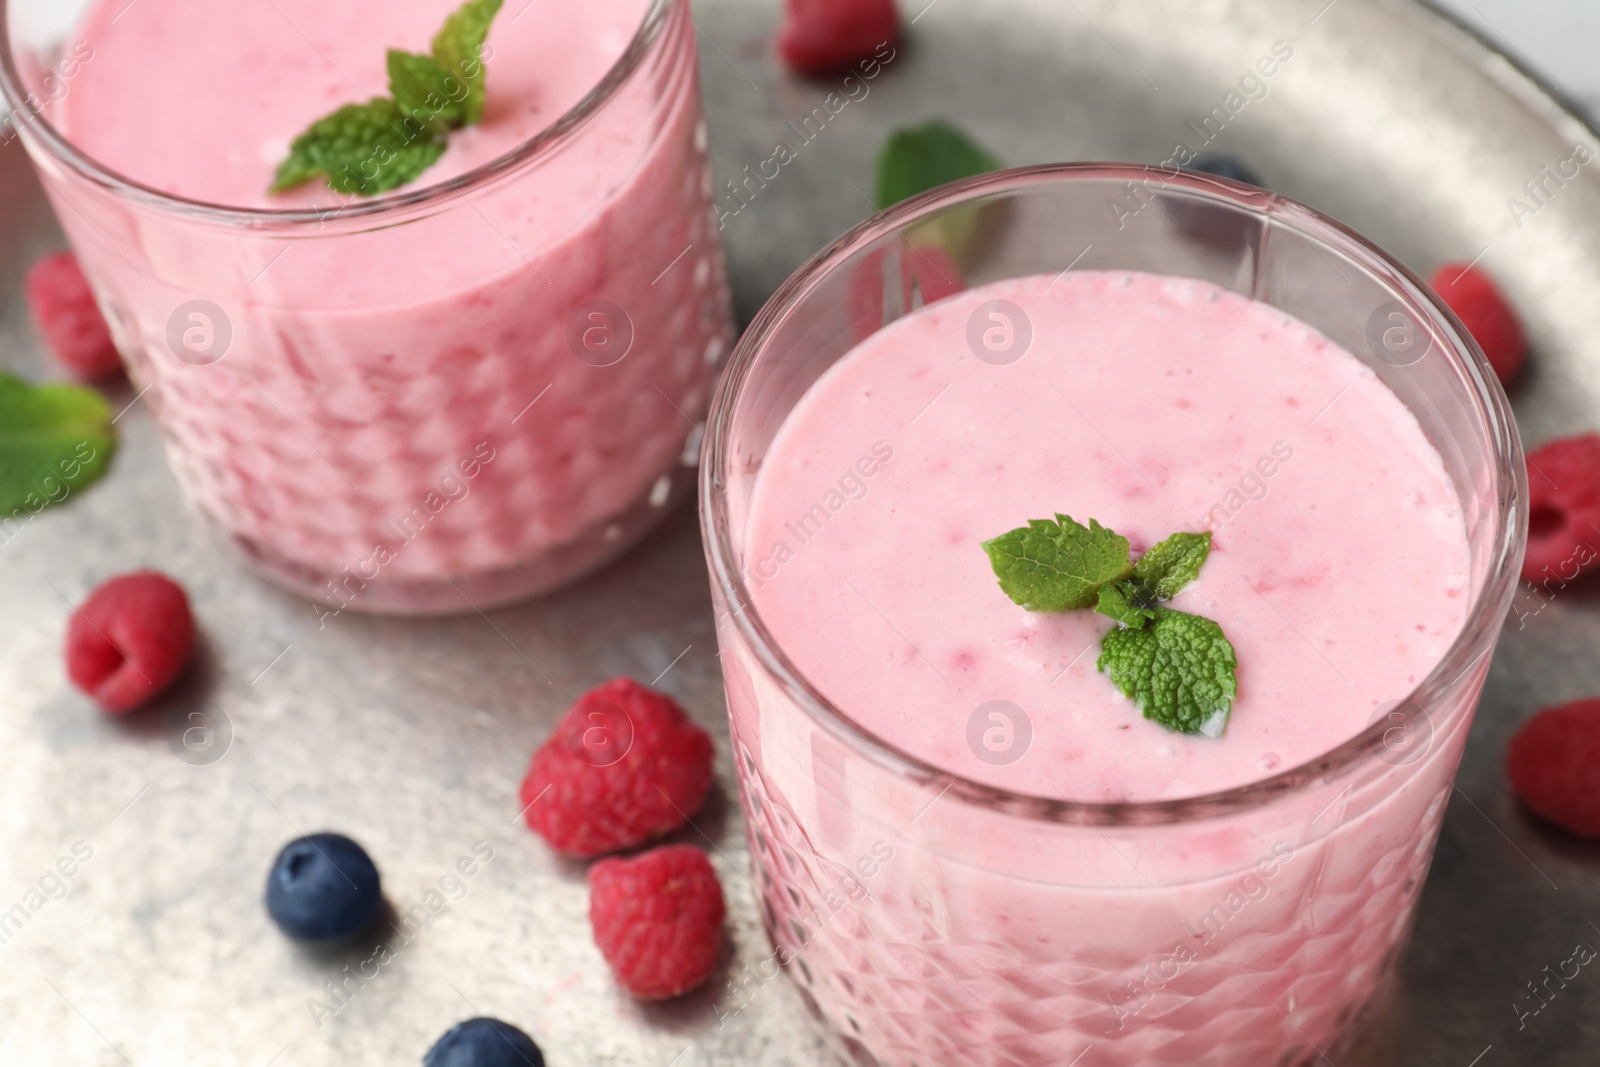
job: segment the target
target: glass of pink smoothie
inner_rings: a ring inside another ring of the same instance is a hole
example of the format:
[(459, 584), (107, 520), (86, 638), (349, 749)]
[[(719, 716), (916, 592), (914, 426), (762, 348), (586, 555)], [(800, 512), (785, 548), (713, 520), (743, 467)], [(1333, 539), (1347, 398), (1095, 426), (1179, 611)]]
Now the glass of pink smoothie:
[(690, 490), (711, 386), (732, 342), (723, 257), (714, 227), (692, 24), (671, 0), (506, 0), (480, 55), (487, 72), (483, 122), (451, 134), (445, 155), (412, 183), (376, 197), (342, 196), (318, 180), (275, 196), (267, 191), (293, 137), (336, 107), (387, 93), (386, 49), (422, 51), (460, 0), (279, 0), (266, 4), (219, 4), (208, 0), (2, 0), (0, 69), (10, 116), (3, 139), (21, 136), (108, 320), (140, 397), (157, 411), (171, 465), (189, 499), (273, 579), (337, 609), (426, 614), (508, 603), (571, 581), (625, 550)]
[[(1517, 435), (1502, 390), (1462, 327), (1411, 274), (1359, 236), (1291, 201), (1214, 179), (1137, 167), (1082, 165), (1007, 172), (939, 189), (866, 222), (820, 254), (773, 298), (741, 341), (711, 409), (701, 503), (742, 799), (773, 957), (730, 981), (733, 1010), (783, 967), (848, 1062), (890, 1065), (1295, 1065), (1334, 1060), (1393, 979), (1522, 554), (1526, 489)], [(1172, 606), (1217, 620), (1238, 652), (1238, 696), (1221, 737), (1175, 733), (1141, 715), (1095, 667), (1105, 616), (1027, 612), (1002, 593), (980, 542), (1057, 511), (1114, 528), (1142, 551), (1177, 530), (1213, 534), (1210, 560)]]

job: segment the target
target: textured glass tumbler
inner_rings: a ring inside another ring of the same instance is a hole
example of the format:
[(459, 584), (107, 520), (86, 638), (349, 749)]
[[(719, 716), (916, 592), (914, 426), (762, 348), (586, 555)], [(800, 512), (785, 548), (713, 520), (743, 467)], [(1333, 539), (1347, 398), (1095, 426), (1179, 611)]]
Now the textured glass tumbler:
[[(54, 0), (0, 0), (0, 77), (12, 117), (105, 314), (136, 386), (157, 414), (171, 465), (191, 503), (222, 527), (266, 575), (333, 608), (402, 613), (458, 612), (511, 602), (568, 582), (624, 551), (691, 490), (710, 390), (733, 341), (724, 264), (714, 221), (692, 25), (673, 0), (655, 0), (620, 60), (583, 100), (537, 137), (497, 160), (443, 183), (365, 200), (328, 195), (327, 209), (247, 210), (180, 200), (107, 171), (64, 139), (50, 117), (94, 59), (93, 48), (63, 29), (85, 5)], [(364, 263), (415, 265), (363, 286)]]
[[(1523, 551), (1526, 488), (1520, 447), (1503, 392), (1463, 329), (1414, 277), (1360, 237), (1298, 204), (1227, 182), (1136, 167), (1085, 165), (1012, 171), (936, 190), (864, 223), (810, 262), (771, 300), (739, 344), (713, 405), (702, 472), (702, 512), (742, 800), (774, 960), (788, 971), (844, 1059), (858, 1064), (1065, 1067), (1086, 1053), (1099, 1065), (1302, 1065), (1337, 1055), (1395, 972)], [(1469, 618), (1450, 652), (1412, 693), (1362, 734), (1317, 759), (1226, 792), (1176, 801), (1109, 804), (1019, 794), (982, 785), (893, 749), (824, 699), (776, 643), (750, 599), (752, 554), (745, 542), (751, 492), (775, 434), (812, 382), (863, 339), (954, 286), (952, 264), (968, 285), (1069, 270), (1135, 270), (1203, 279), (1285, 310), (1365, 360), (1411, 410), (1438, 451), (1463, 503), (1471, 557)], [(951, 258), (922, 251), (933, 241), (958, 250)]]

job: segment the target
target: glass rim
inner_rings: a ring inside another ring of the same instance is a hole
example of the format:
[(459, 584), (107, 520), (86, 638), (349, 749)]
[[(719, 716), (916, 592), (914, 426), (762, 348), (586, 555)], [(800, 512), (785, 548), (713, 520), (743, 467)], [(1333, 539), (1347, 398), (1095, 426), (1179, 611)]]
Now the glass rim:
[(971, 805), (1043, 822), (1099, 826), (1172, 824), (1251, 810), (1370, 764), (1383, 749), (1393, 722), (1383, 718), (1334, 748), (1297, 765), (1240, 786), (1177, 799), (1116, 802), (1057, 799), (986, 784), (924, 760), (881, 738), (824, 697), (784, 652), (755, 609), (732, 545), (728, 501), (721, 474), (742, 392), (756, 358), (796, 304), (865, 245), (938, 212), (974, 200), (1050, 182), (1148, 179), (1280, 221), (1320, 244), (1348, 256), (1432, 315), (1427, 325), (1447, 343), (1441, 346), (1470, 384), (1479, 425), (1494, 446), (1494, 478), (1488, 497), (1496, 512), (1493, 541), (1472, 609), (1447, 653), (1394, 709), (1409, 727), (1439, 705), (1457, 683), (1489, 654), (1510, 602), (1519, 571), (1527, 497), (1519, 436), (1506, 394), (1470, 333), (1421, 279), (1365, 237), (1328, 216), (1277, 194), (1201, 173), (1136, 164), (1068, 163), (1015, 168), (959, 181), (919, 195), (864, 220), (807, 261), (767, 301), (738, 342), (712, 400), (700, 473), (699, 514), (712, 583), (729, 606), (728, 616), (768, 677), (819, 727), (881, 769), (943, 791)]
[(52, 156), (92, 183), (135, 202), (201, 220), (244, 226), (280, 225), (325, 227), (330, 219), (387, 222), (390, 215), (403, 214), (458, 197), (490, 183), (526, 163), (554, 152), (576, 129), (584, 125), (615, 96), (643, 62), (663, 30), (669, 10), (677, 10), (677, 0), (650, 0), (645, 16), (623, 53), (593, 88), (553, 122), (503, 154), (464, 173), (413, 190), (391, 192), (368, 198), (351, 197), (336, 208), (247, 208), (172, 195), (112, 170), (76, 147), (40, 112), (34, 111), (25, 100), (29, 93), (14, 60), (9, 14), (18, 0), (0, 0), (0, 96), (11, 114), (23, 113), (28, 117), (14, 127), (20, 137), (35, 136)]

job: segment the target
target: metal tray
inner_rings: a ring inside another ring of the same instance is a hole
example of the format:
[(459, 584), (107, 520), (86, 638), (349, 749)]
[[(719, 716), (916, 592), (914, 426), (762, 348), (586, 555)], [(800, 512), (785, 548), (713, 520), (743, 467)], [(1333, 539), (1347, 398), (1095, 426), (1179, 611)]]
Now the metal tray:
[[(553, 1067), (601, 1064), (794, 1067), (820, 1062), (823, 1052), (791, 988), (756, 967), (765, 957), (727, 752), (718, 753), (718, 794), (681, 839), (709, 847), (730, 895), (730, 952), (710, 988), (667, 1006), (641, 1007), (616, 993), (588, 936), (583, 868), (557, 859), (519, 824), (517, 786), (527, 755), (574, 696), (607, 676), (626, 673), (670, 691), (726, 738), (714, 635), (697, 530), (687, 507), (622, 562), (577, 587), (513, 610), (433, 621), (330, 617), (256, 579), (184, 511), (145, 406), (125, 386), (115, 391), (122, 450), (105, 482), (33, 520), (0, 551), (0, 911), (28, 903), (29, 919), (0, 945), (0, 1064), (250, 1067), (415, 1063), (438, 1033), (469, 1014), (501, 1015), (537, 1035)], [(1479, 260), (1500, 277), (1531, 325), (1536, 355), (1516, 402), (1529, 441), (1592, 426), (1600, 409), (1600, 187), (1592, 164), (1519, 221), (1506, 202), (1593, 136), (1528, 76), (1457, 27), (1407, 0), (903, 0), (911, 37), (863, 95), (859, 86), (789, 79), (770, 55), (777, 0), (698, 0), (703, 73), (719, 179), (744, 179), (786, 141), (797, 155), (724, 222), (739, 306), (744, 318), (806, 257), (868, 212), (873, 156), (889, 129), (938, 114), (964, 125), (1006, 161), (1164, 159), (1280, 39), (1294, 53), (1207, 146), (1251, 161), (1271, 186), (1360, 228), (1421, 271), (1444, 259)], [(1543, 704), (1600, 692), (1600, 612), (1593, 585), (1520, 598), (1488, 686), (1394, 1001), (1346, 1065), (1588, 1064), (1600, 1030), (1600, 976), (1588, 968), (1539, 1002), (1528, 993), (1585, 942), (1600, 947), (1600, 851), (1530, 821), (1508, 796), (1500, 766), (1505, 738)], [(184, 576), (205, 634), (198, 668), (157, 707), (123, 722), (103, 718), (67, 685), (58, 663), (68, 607), (104, 576), (146, 565)], [(320, 955), (292, 947), (269, 925), (259, 901), (266, 866), (285, 839), (325, 827), (352, 833), (375, 854), (397, 913), (423, 907), (413, 936), (330, 1016), (307, 1006), (370, 957), (370, 948)], [(18, 287), (27, 262), (61, 239), (16, 145), (0, 153), (0, 364), (33, 377), (52, 373), (28, 327)], [(494, 852), (470, 880), (446, 878), (480, 840)], [(183, 730), (211, 729), (208, 753), (184, 760)], [(46, 872), (78, 847), (63, 897)]]

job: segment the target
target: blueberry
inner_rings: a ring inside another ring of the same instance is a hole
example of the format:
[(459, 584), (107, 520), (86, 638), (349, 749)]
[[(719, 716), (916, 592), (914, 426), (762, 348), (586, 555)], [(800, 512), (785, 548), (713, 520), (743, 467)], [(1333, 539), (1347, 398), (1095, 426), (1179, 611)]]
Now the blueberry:
[(360, 845), (340, 834), (318, 833), (289, 842), (278, 855), (266, 882), (266, 906), (271, 917), (288, 937), (307, 942), (338, 942), (355, 936), (370, 925), (383, 905), (378, 870)]
[(480, 1017), (461, 1022), (445, 1033), (426, 1054), (423, 1060), (424, 1067), (544, 1067), (544, 1059), (538, 1047), (528, 1035), (511, 1025), (499, 1020)]
[(1198, 157), (1186, 169), (1198, 171), (1260, 188), (1265, 188), (1255, 173), (1242, 163), (1228, 156), (1217, 155)]

